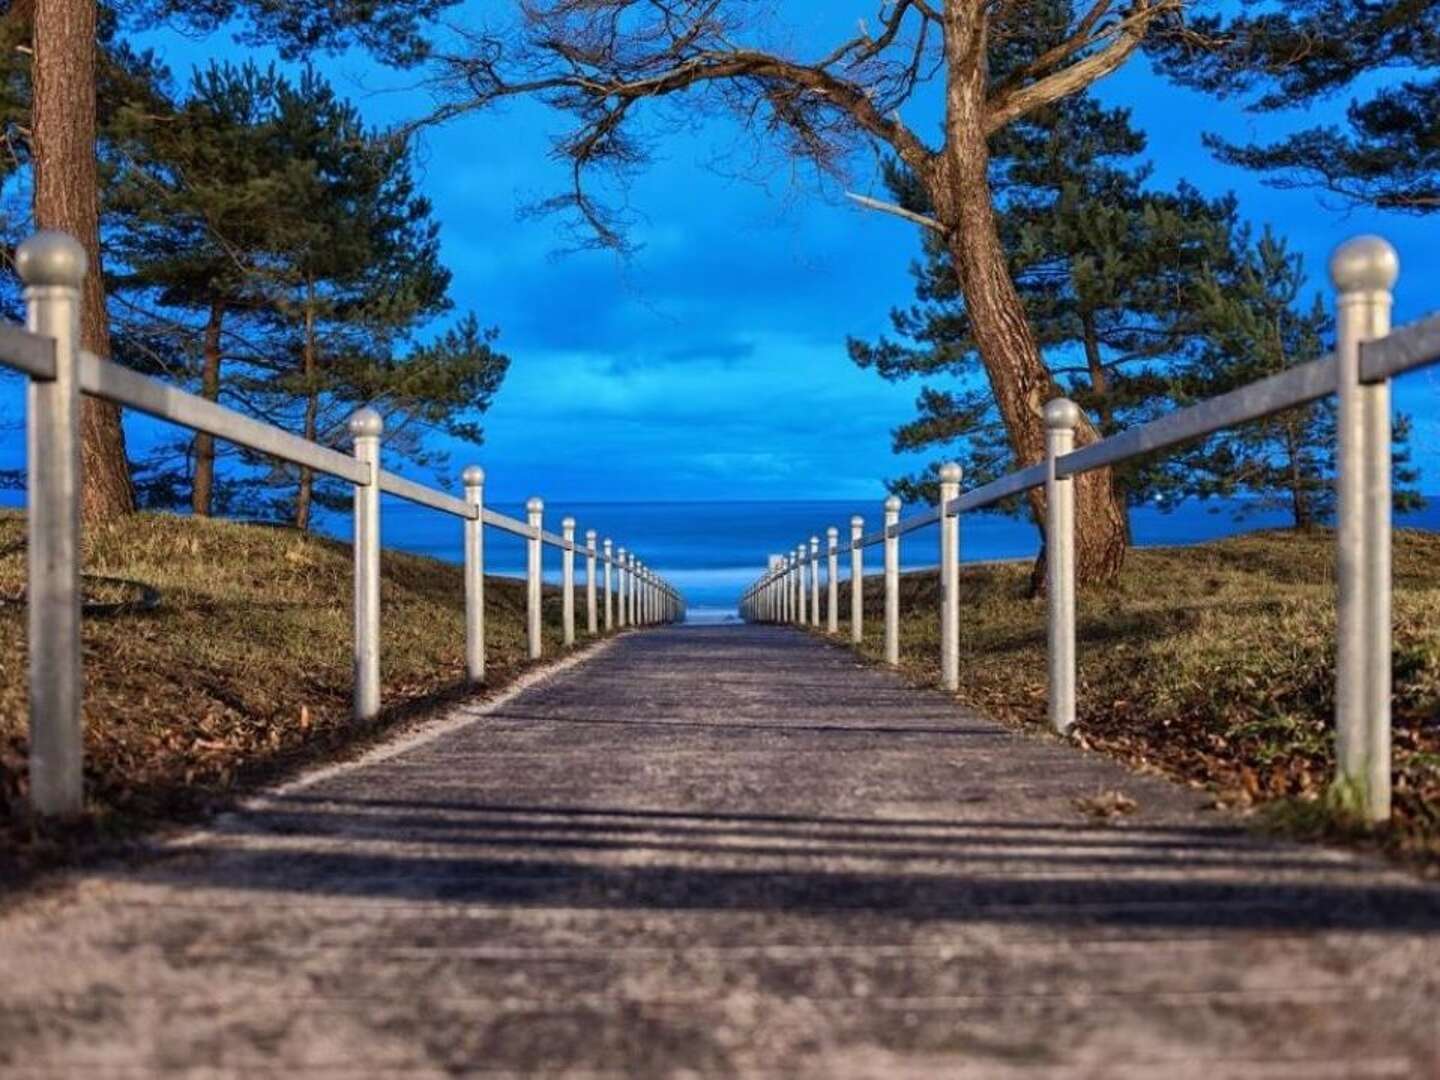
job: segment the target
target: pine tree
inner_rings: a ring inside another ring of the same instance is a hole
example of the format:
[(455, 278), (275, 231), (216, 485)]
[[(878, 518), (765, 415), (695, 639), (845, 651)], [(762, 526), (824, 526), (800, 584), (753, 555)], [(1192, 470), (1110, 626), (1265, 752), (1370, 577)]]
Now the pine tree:
[[(1170, 195), (1146, 190), (1150, 167), (1135, 161), (1145, 148), (1145, 138), (1131, 127), (1127, 110), (1106, 110), (1086, 96), (1070, 98), (1006, 129), (992, 141), (992, 167), (1001, 234), (1010, 258), (1010, 271), (1049, 366), (1065, 390), (1091, 414), (1103, 435), (1153, 417), (1169, 400), (1168, 368), (1196, 341), (1196, 328), (1184, 316), (1192, 283), (1205, 268), (1227, 263), (1235, 213), (1234, 199), (1208, 200), (1186, 185)], [(849, 343), (851, 359), (889, 379), (943, 376), (951, 387), (924, 386), (917, 402), (918, 418), (895, 430), (896, 452), (944, 447), (944, 457), (961, 459), (972, 482), (979, 485), (1016, 467), (977, 358), (966, 307), (944, 244), (926, 236), (924, 263), (915, 267), (917, 305), (891, 313), (896, 339)], [(1143, 462), (1115, 470), (1112, 480), (1128, 505), (1180, 483), (1174, 469), (1166, 463)], [(892, 164), (886, 177), (897, 202), (913, 211), (927, 212), (923, 193), (905, 170)], [(935, 462), (922, 473), (892, 481), (891, 490), (907, 499), (938, 497)]]
[(1347, 89), (1365, 87), (1361, 77), (1380, 70), (1402, 72), (1411, 76), (1376, 88), (1349, 103), (1342, 123), (1321, 123), (1269, 144), (1238, 144), (1212, 134), (1205, 139), (1222, 160), (1266, 173), (1276, 187), (1316, 187), (1352, 203), (1421, 214), (1440, 211), (1440, 79), (1428, 73), (1440, 65), (1440, 3), (1435, 0), (1252, 0), (1235, 12), (1192, 18), (1185, 33), (1159, 41), (1162, 65), (1177, 81), (1213, 93), (1246, 97), (1256, 112), (1292, 109), (1333, 110), (1335, 98)]
[[(1307, 307), (1302, 300), (1306, 277), (1302, 259), (1267, 227), (1253, 244), (1245, 231), (1238, 236), (1235, 268), (1223, 274), (1207, 273), (1196, 288), (1195, 318), (1205, 327), (1205, 344), (1178, 383), (1180, 405), (1226, 392), (1322, 356), (1334, 325), (1318, 292)], [(1335, 508), (1336, 404), (1334, 396), (1217, 434), (1184, 454), (1188, 492), (1204, 497), (1239, 497), (1235, 515), (1242, 518), (1263, 510), (1284, 509), (1297, 529), (1310, 529), (1333, 518)], [(1402, 417), (1395, 431), (1395, 506), (1400, 510), (1416, 508), (1420, 496), (1411, 486), (1419, 476), (1409, 465), (1409, 420)]]

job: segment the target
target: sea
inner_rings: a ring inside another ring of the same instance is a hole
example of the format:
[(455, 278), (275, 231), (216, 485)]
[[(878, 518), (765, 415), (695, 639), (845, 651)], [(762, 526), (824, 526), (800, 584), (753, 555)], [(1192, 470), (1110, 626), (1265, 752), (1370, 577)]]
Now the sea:
[[(863, 516), (867, 533), (880, 527), (883, 515), (880, 502), (842, 501), (589, 502), (547, 502), (545, 528), (558, 533), (560, 520), (569, 515), (577, 521), (577, 540), (590, 528), (632, 551), (685, 594), (692, 622), (733, 620), (739, 595), (765, 570), (769, 555), (794, 551), (798, 544), (819, 537), (823, 551), (827, 527), (834, 526), (848, 539), (851, 516)], [(1140, 546), (1193, 544), (1243, 532), (1288, 526), (1286, 514), (1234, 499), (1186, 502), (1168, 510), (1148, 506), (1131, 511), (1134, 541)], [(457, 563), (463, 558), (461, 521), (387, 497), (382, 507), (384, 545)], [(1035, 557), (1039, 548), (1038, 532), (1028, 521), (994, 514), (971, 514), (962, 519), (961, 554), (965, 562)], [(492, 529), (486, 535), (487, 572), (505, 575), (524, 575), (524, 541)], [(906, 534), (901, 543), (902, 568), (921, 569), (937, 565), (938, 526)], [(1396, 526), (1440, 531), (1440, 497), (1435, 497), (1419, 512), (1397, 517)], [(545, 548), (546, 579), (559, 580), (561, 552)], [(339, 516), (323, 523), (326, 530), (348, 537), (350, 522)], [(524, 520), (522, 504), (495, 503), (493, 510)], [(872, 572), (879, 567), (880, 549), (866, 550), (867, 568)], [(583, 562), (577, 559), (577, 580), (583, 580)], [(841, 559), (841, 574), (848, 576), (848, 559)]]
[[(558, 534), (561, 519), (574, 516), (580, 541), (588, 528), (632, 551), (684, 593), (691, 622), (721, 622), (736, 618), (737, 598), (766, 569), (769, 555), (793, 552), (798, 544), (818, 536), (823, 547), (827, 528), (834, 525), (846, 539), (852, 515), (864, 517), (866, 533), (879, 529), (883, 516), (880, 500), (651, 502), (556, 501), (547, 504), (544, 527)], [(1172, 508), (1143, 507), (1132, 510), (1132, 530), (1137, 546), (1195, 544), (1240, 533), (1289, 525), (1284, 511), (1265, 509), (1241, 500), (1186, 501)], [(384, 546), (458, 563), (464, 560), (460, 520), (387, 496), (382, 500), (382, 531)], [(1028, 521), (995, 514), (971, 514), (962, 519), (961, 554), (966, 562), (1033, 558), (1039, 551), (1039, 535)], [(487, 573), (523, 577), (525, 561), (523, 540), (490, 528), (486, 536)], [(930, 568), (937, 563), (938, 528), (933, 526), (906, 535), (901, 541), (901, 565), (906, 570)], [(1395, 526), (1440, 531), (1440, 496), (1433, 496), (1419, 512), (1397, 516)], [(343, 514), (321, 514), (318, 530), (348, 540), (351, 520)], [(559, 581), (561, 552), (547, 547), (544, 552), (546, 580)], [(523, 503), (496, 502), (490, 508), (523, 521)], [(0, 505), (23, 506), (23, 492), (0, 491)], [(866, 550), (867, 570), (879, 568), (880, 550)], [(577, 580), (583, 581), (583, 560), (577, 560)], [(848, 559), (841, 559), (841, 576), (848, 576)]]

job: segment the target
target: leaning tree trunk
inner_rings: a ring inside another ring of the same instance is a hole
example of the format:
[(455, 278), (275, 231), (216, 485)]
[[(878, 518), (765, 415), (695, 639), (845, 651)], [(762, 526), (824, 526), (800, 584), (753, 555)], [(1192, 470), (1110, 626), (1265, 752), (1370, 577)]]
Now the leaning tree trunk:
[[(952, 40), (947, 97), (947, 138), (944, 154), (926, 177), (932, 202), (946, 231), (971, 327), (1016, 460), (1023, 468), (1045, 458), (1044, 404), (1059, 392), (1040, 352), (1013, 280), (999, 235), (988, 177), (989, 156), (984, 127), (985, 70), (983, 32), (978, 39)], [(1125, 514), (1113, 486), (1110, 469), (1086, 473), (1076, 481), (1076, 573), (1079, 581), (1102, 581), (1115, 577), (1122, 565), (1126, 548)], [(1077, 446), (1094, 442), (1099, 436), (1087, 419), (1076, 433)], [(1044, 522), (1044, 492), (1038, 489), (1029, 496), (1037, 521)], [(959, 26), (954, 35), (969, 31)]]
[[(35, 219), (39, 228), (64, 230), (77, 238), (86, 248), (91, 270), (85, 280), (81, 330), (83, 346), (103, 357), (111, 355), (99, 245), (99, 186), (96, 153), (96, 0), (37, 0), (34, 21), (33, 112)], [(80, 407), (83, 463), (82, 512), (85, 523), (105, 522), (134, 510), (134, 498), (118, 407), (87, 396)]]
[[(192, 512), (195, 516), (208, 517), (212, 515), (216, 452), (214, 437), (207, 432), (197, 432), (195, 440), (195, 462), (192, 489)], [(221, 345), (225, 304), (218, 300), (212, 304), (203, 339), (202, 396), (213, 402), (219, 399), (222, 353)]]

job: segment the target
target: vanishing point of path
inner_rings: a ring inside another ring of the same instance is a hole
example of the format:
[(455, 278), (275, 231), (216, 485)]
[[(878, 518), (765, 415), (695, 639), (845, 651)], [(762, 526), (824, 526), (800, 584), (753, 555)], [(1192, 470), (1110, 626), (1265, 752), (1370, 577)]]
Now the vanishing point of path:
[[(1440, 1075), (1440, 891), (1360, 856), (1257, 839), (1201, 806), (1199, 795), (1057, 743), (1016, 736), (803, 634), (778, 628), (717, 627), (635, 633), (490, 708), (465, 709), (384, 755), (263, 796), (153, 860), (81, 874), (74, 885), (0, 918), (0, 1076), (453, 1076), (457, 1075), (935, 1077), (1387, 1077)], [(1116, 787), (1139, 802), (1138, 812), (1112, 825), (1083, 817), (1074, 800)]]

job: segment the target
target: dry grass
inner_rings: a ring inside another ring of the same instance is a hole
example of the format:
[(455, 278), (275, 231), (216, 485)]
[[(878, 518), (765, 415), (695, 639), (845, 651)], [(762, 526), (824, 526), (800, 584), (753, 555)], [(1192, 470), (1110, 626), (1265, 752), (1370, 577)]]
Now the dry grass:
[[(1334, 537), (1327, 533), (1265, 532), (1190, 548), (1133, 551), (1118, 583), (1079, 592), (1079, 740), (1128, 761), (1211, 789), (1220, 803), (1242, 807), (1267, 805), (1267, 819), (1307, 833), (1346, 831), (1325, 803), (1333, 766)], [(1401, 531), (1395, 542), (1395, 824), (1378, 838), (1387, 848), (1440, 868), (1440, 535)], [(1043, 602), (1027, 597), (1029, 566), (970, 568), (962, 572), (961, 701), (993, 716), (1036, 728), (1046, 721), (1046, 664)], [(938, 676), (938, 592), (934, 572), (906, 576), (902, 582), (902, 668), (915, 679), (932, 683)], [(882, 582), (867, 580), (864, 654), (878, 662), (882, 657)], [(842, 588), (841, 612), (848, 613), (848, 592)]]
[[(10, 868), (29, 869), (160, 822), (190, 817), (236, 791), (303, 763), (359, 748), (431, 704), (468, 695), (464, 682), (463, 586), (460, 568), (430, 559), (388, 552), (383, 556), (383, 717), (361, 726), (351, 718), (351, 554), (349, 546), (285, 529), (146, 514), (86, 535), (86, 573), (128, 579), (159, 591), (155, 610), (84, 619), (87, 819), (64, 830), (39, 829), (25, 818), (26, 705), (23, 516), (0, 512), (0, 683), (0, 881)], [(490, 689), (503, 685), (525, 667), (522, 583), (492, 578), (487, 588), (487, 658)], [(559, 595), (546, 601), (546, 654), (560, 652)], [(92, 600), (134, 599), (132, 588), (96, 584)]]

